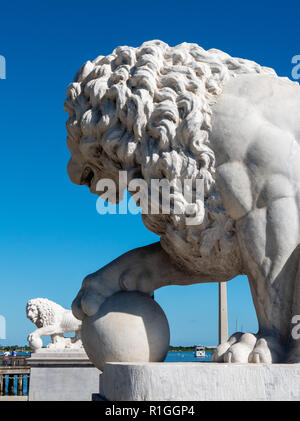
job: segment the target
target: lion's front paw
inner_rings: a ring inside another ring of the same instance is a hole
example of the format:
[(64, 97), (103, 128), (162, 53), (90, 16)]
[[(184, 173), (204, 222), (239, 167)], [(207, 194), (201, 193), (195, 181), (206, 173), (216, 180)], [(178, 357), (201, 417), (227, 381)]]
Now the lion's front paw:
[(97, 312), (99, 308), (106, 298), (113, 294), (116, 291), (113, 287), (109, 282), (98, 275), (93, 274), (87, 276), (84, 280), (81, 288), (77, 295), (72, 304), (72, 311), (75, 317), (80, 320), (83, 320), (85, 316), (93, 316)]
[(238, 342), (243, 334), (242, 332), (237, 332), (231, 336), (227, 341), (219, 345), (215, 350), (212, 355), (212, 361), (215, 362), (224, 362), (224, 356), (227, 351), (237, 342)]
[(211, 359), (216, 362), (239, 363), (274, 363), (279, 362), (282, 358), (282, 347), (275, 337), (256, 335), (249, 333), (244, 333), (238, 332), (230, 337), (228, 341), (218, 346)]
[(277, 339), (269, 336), (270, 337), (262, 337), (258, 339), (253, 350), (249, 356), (249, 362), (256, 363), (274, 363), (282, 361), (282, 348)]

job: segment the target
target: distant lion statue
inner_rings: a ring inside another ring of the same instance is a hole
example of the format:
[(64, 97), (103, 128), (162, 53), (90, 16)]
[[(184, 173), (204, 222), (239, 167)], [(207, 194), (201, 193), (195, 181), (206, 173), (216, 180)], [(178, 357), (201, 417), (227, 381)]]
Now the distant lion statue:
[[(28, 336), (28, 342), (32, 349), (36, 350), (42, 348), (42, 343), (41, 336), (51, 336), (52, 343), (50, 343), (46, 348), (61, 350), (59, 349), (82, 348), (80, 336), (81, 322), (76, 319), (70, 310), (65, 309), (57, 303), (45, 298), (37, 298), (29, 300), (26, 306), (26, 310), (27, 318), (37, 326), (38, 328)], [(75, 336), (72, 338), (68, 338), (64, 337), (64, 333), (70, 333), (75, 331)]]
[[(108, 56), (100, 56), (82, 66), (68, 88), (65, 109), (69, 114), (67, 144), (71, 154), (68, 171), (71, 180), (76, 184), (88, 186), (92, 193), (101, 195), (97, 188), (99, 180), (106, 178), (115, 182), (122, 198), (122, 191), (129, 186), (118, 186), (119, 171), (127, 171), (128, 181), (144, 179), (150, 189), (152, 179), (175, 181), (171, 194), (172, 204), (169, 214), (149, 212), (146, 205), (141, 202), (143, 222), (148, 229), (160, 236), (160, 242), (129, 251), (93, 274), (87, 276), (72, 306), (73, 314), (80, 320), (95, 314), (105, 299), (119, 290), (136, 290), (148, 293), (167, 285), (186, 285), (195, 283), (228, 281), (240, 274), (247, 275), (260, 328), (256, 334), (238, 332), (218, 347), (214, 354), (213, 360), (223, 362), (300, 362), (300, 344), (295, 329), (300, 313), (300, 90), (298, 83), (277, 76), (275, 71), (248, 60), (233, 57), (216, 49), (205, 50), (198, 45), (185, 43), (172, 47), (159, 40), (143, 43), (139, 48), (118, 47)], [(204, 191), (203, 199), (188, 203), (177, 185), (187, 179), (194, 183), (202, 179)], [(196, 223), (189, 225), (185, 221), (188, 215), (194, 215)], [(106, 197), (112, 203), (114, 198)]]

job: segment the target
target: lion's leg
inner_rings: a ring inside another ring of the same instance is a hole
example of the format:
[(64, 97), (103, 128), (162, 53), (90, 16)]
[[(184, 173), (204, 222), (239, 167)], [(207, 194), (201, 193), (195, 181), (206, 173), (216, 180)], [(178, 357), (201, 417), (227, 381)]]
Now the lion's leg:
[(32, 334), (32, 335), (45, 336), (50, 336), (63, 333), (59, 327), (55, 325), (48, 325), (50, 326), (45, 326), (41, 328), (35, 330)]
[(79, 330), (75, 331), (75, 333), (74, 340), (77, 341), (77, 340), (81, 340), (81, 330)]
[(298, 212), (294, 198), (289, 197), (274, 201), (266, 207), (252, 211), (238, 221), (236, 225), (245, 271), (248, 277), (259, 326), (259, 332), (255, 335), (249, 336), (249, 334), (242, 335), (223, 355), (223, 361), (244, 362), (283, 362), (291, 326), (291, 312), (293, 300), (294, 287), (300, 255), (300, 251), (298, 247)]
[(135, 249), (121, 256), (103, 268), (94, 273), (87, 276), (84, 280), (80, 290), (72, 304), (72, 310), (75, 317), (82, 321), (85, 315), (91, 316), (96, 313), (106, 298), (117, 292), (122, 290), (129, 291), (139, 291), (151, 294), (154, 290), (164, 286), (174, 284), (183, 284), (196, 283), (209, 281), (199, 275), (190, 275), (178, 269), (174, 264), (158, 242), (147, 246)]
[(28, 336), (28, 342), (31, 343), (34, 339), (34, 337), (39, 336), (39, 337), (44, 336), (51, 336), (51, 340), (53, 335), (55, 336), (58, 334), (62, 333), (59, 328), (55, 325), (48, 325), (50, 326), (46, 326), (37, 329)]
[(299, 251), (297, 247), (299, 242), (298, 209), (293, 198), (283, 198), (272, 203), (266, 208), (256, 209), (237, 222), (237, 228), (241, 251), (244, 259), (246, 272), (248, 276), (255, 307), (257, 312), (260, 330), (277, 330), (282, 337), (287, 337), (289, 332), (291, 305), (293, 298), (293, 288), (298, 268)]

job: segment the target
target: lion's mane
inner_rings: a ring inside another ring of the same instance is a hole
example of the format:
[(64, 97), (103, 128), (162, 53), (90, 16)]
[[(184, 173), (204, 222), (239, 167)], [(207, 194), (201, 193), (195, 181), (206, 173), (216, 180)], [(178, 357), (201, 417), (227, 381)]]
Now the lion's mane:
[[(161, 41), (156, 40), (143, 43), (138, 49), (125, 46), (116, 48), (111, 55), (97, 57), (93, 62), (89, 61), (81, 68), (68, 88), (65, 109), (69, 114), (67, 125), (69, 150), (86, 163), (92, 163), (100, 168), (108, 162), (117, 169), (128, 170), (129, 178), (143, 177), (150, 187), (151, 179), (165, 178), (170, 181), (203, 178), (205, 193), (205, 218), (201, 225), (187, 226), (185, 208), (187, 204), (181, 191), (174, 191), (173, 200), (183, 211), (181, 215), (171, 211), (170, 215), (161, 214), (157, 215), (143, 214), (143, 220), (147, 228), (161, 236), (162, 247), (180, 264), (197, 270), (197, 260), (212, 253), (232, 252), (234, 258), (235, 240), (233, 222), (226, 216), (215, 183), (215, 153), (210, 147), (209, 135), (212, 122), (212, 107), (228, 78), (247, 73), (264, 73), (276, 76), (275, 72), (252, 61), (236, 58), (216, 49), (205, 50), (196, 44), (185, 43), (172, 47)], [(219, 259), (220, 265), (224, 265), (224, 277), (231, 271), (224, 259)], [(201, 210), (197, 208), (195, 214)]]
[(35, 323), (39, 328), (45, 326), (54, 325), (56, 322), (56, 316), (65, 312), (64, 308), (58, 304), (46, 298), (39, 298), (35, 299), (29, 300), (26, 306), (26, 311), (31, 307), (36, 307), (38, 310), (38, 319)]

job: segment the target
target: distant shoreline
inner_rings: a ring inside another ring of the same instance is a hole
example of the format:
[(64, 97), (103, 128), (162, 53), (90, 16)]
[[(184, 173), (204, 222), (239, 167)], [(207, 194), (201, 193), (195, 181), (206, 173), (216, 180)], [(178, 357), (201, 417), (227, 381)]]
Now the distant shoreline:
[[(31, 353), (32, 351), (30, 347), (28, 346), (21, 347), (17, 346), (1, 346), (0, 349), (0, 354), (6, 351), (12, 352), (14, 349), (17, 353), (22, 352), (27, 353)], [(196, 345), (190, 346), (173, 346), (169, 345), (169, 351), (172, 352), (186, 352), (190, 351), (193, 352), (195, 348)], [(216, 348), (214, 347), (206, 347), (204, 346), (205, 351), (212, 351)]]
[(32, 351), (30, 347), (28, 346), (18, 346), (14, 345), (16, 346), (1, 346), (0, 349), (0, 353), (2, 353), (6, 351), (8, 351), (10, 352), (14, 350), (18, 353), (18, 352), (22, 352), (31, 353)]
[[(188, 347), (180, 346), (169, 346), (169, 350), (170, 352), (187, 351), (194, 351), (196, 345), (192, 346), (186, 346)], [(206, 347), (204, 346), (205, 351), (212, 351), (217, 347)]]

